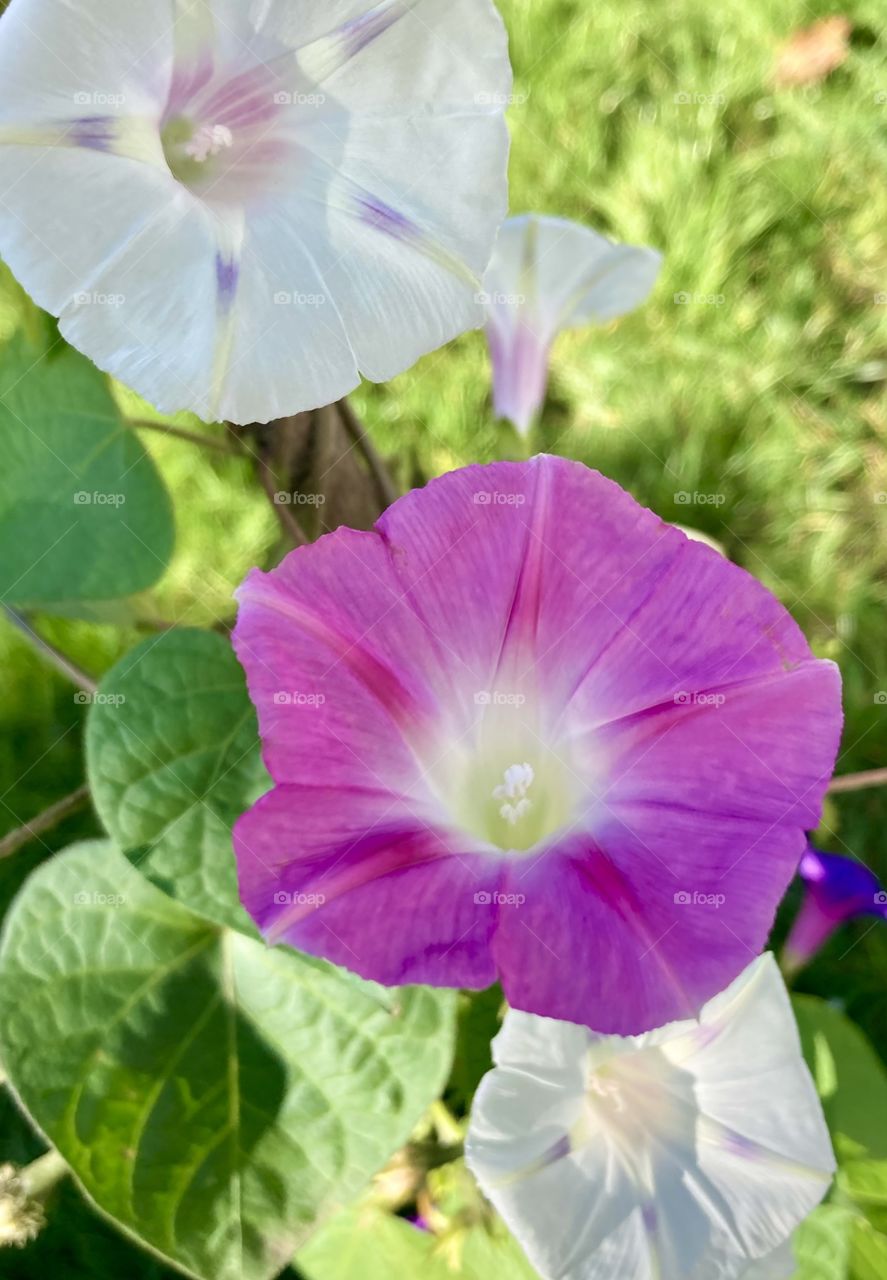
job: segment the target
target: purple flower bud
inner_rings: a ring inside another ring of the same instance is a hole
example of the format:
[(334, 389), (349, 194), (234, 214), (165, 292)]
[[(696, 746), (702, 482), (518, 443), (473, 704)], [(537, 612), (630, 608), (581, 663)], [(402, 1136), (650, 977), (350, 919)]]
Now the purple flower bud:
[(887, 895), (875, 874), (865, 865), (852, 857), (831, 853), (823, 853), (809, 846), (800, 863), (799, 874), (805, 885), (804, 900), (786, 943), (783, 960), (787, 972), (794, 972), (806, 965), (840, 926), (858, 916), (869, 915), (887, 918)]

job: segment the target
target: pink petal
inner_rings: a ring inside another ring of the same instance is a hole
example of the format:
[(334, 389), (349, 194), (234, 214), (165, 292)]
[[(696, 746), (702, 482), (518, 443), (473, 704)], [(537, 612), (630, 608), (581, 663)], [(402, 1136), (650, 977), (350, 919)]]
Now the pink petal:
[(279, 786), (239, 820), (235, 832), (242, 901), (270, 941), (280, 941), (345, 966), (363, 976), (388, 984), (437, 982), (445, 970), (449, 985), (483, 988), (496, 980), (490, 945), (498, 914), (492, 902), (502, 876), (500, 860), (461, 854), (450, 833), (433, 827), (431, 816), (419, 813), (401, 797), (379, 792)]

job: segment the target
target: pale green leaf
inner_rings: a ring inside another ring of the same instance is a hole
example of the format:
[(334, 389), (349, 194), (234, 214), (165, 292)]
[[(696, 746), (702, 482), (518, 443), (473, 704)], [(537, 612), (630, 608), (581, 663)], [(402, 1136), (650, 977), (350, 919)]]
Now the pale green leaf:
[(454, 1005), (451, 993), (412, 988), (388, 991), (329, 965), (210, 924), (156, 889), (107, 842), (75, 846), (40, 866), (27, 883), (9, 913), (0, 942), (0, 1021), (3, 1063), (12, 1086), (36, 1124), (66, 1158), (87, 1195), (123, 1229), (200, 1280), (266, 1280), (281, 1270), (323, 1217), (346, 1205), (405, 1140), (444, 1084), (453, 1057)]
[(499, 1222), (463, 1229), (455, 1225), (451, 1233), (436, 1236), (371, 1204), (365, 1204), (340, 1214), (322, 1229), (297, 1256), (298, 1267), (312, 1280), (418, 1280), (526, 1280), (538, 1280), (537, 1275), (513, 1238)]
[(805, 1055), (816, 1083), (839, 1160), (862, 1156), (887, 1157), (887, 1071), (862, 1032), (839, 1011), (818, 997), (798, 996), (793, 1001)]
[(851, 1249), (854, 1215), (850, 1210), (830, 1204), (818, 1207), (794, 1234), (793, 1247), (799, 1270), (793, 1280), (850, 1280)]
[(887, 1275), (887, 1236), (878, 1231), (862, 1217), (857, 1217), (853, 1222), (851, 1256), (851, 1272), (852, 1280), (884, 1280)]

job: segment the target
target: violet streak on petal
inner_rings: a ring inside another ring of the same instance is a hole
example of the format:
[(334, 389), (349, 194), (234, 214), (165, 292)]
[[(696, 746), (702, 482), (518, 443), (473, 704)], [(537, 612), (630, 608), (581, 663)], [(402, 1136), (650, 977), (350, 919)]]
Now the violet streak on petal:
[(71, 141), (72, 145), (99, 151), (111, 151), (116, 138), (118, 123), (114, 118), (97, 116), (78, 119), (71, 126)]
[(644, 510), (618, 486), (575, 462), (541, 458), (454, 471), (393, 504), (371, 532), (338, 531), (294, 552), (270, 574), (253, 571), (240, 590), (235, 643), (259, 717), (265, 761), (276, 788), (238, 821), (235, 834), (242, 900), (264, 934), (388, 984), (412, 982), (481, 988), (500, 978), (513, 1006), (630, 1035), (695, 1012), (763, 947), (831, 775), (841, 726), (839, 677), (833, 664), (817, 660), (785, 609), (750, 575)]
[(302, 62), (321, 82), (369, 46), (412, 9), (417, 9), (417, 0), (382, 0), (373, 7), (362, 14), (345, 22), (341, 27), (315, 41), (302, 54)]
[(239, 275), (239, 267), (237, 262), (226, 258), (219, 252), (216, 258), (216, 265), (219, 299), (219, 305), (224, 309), (230, 308), (236, 293), (237, 282)]
[(466, 1142), (467, 1165), (545, 1280), (780, 1280), (794, 1273), (789, 1236), (826, 1193), (836, 1164), (821, 1105), (804, 1060), (788, 996), (772, 954), (756, 959), (727, 990), (703, 1007), (698, 1022), (679, 1022), (631, 1039), (599, 1036), (574, 1025), (510, 1010), (493, 1045), (495, 1068), (484, 1078), (475, 1097)]
[(887, 895), (874, 872), (853, 857), (831, 853), (823, 853), (810, 846), (801, 860), (799, 874), (805, 886), (803, 901), (785, 945), (783, 964), (788, 972), (794, 972), (807, 964), (840, 926), (859, 916), (874, 916), (887, 919)]
[(357, 200), (358, 215), (371, 226), (391, 236), (408, 239), (417, 235), (419, 230), (409, 219), (377, 198), (361, 196)]

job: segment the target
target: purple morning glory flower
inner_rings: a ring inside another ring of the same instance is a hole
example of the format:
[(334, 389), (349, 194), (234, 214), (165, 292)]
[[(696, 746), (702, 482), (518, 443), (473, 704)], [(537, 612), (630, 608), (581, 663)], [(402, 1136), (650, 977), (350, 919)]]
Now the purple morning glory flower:
[(833, 664), (817, 660), (785, 608), (751, 576), (642, 508), (617, 485), (579, 464), (552, 456), (454, 471), (394, 503), (370, 533), (341, 529), (292, 554), (269, 575), (254, 569), (240, 589), (235, 645), (259, 714), (265, 762), (276, 785), (235, 826), (241, 898), (269, 941), (288, 943), (379, 981), (484, 988), (499, 978), (514, 1007), (629, 1035), (694, 1014), (760, 951), (818, 814), (836, 753), (841, 721), (839, 677)]
[(800, 861), (799, 873), (805, 885), (804, 899), (785, 946), (783, 965), (788, 972), (794, 972), (806, 965), (841, 925), (860, 915), (870, 915), (887, 919), (887, 896), (874, 872), (854, 858), (838, 854), (821, 852), (810, 846)]

